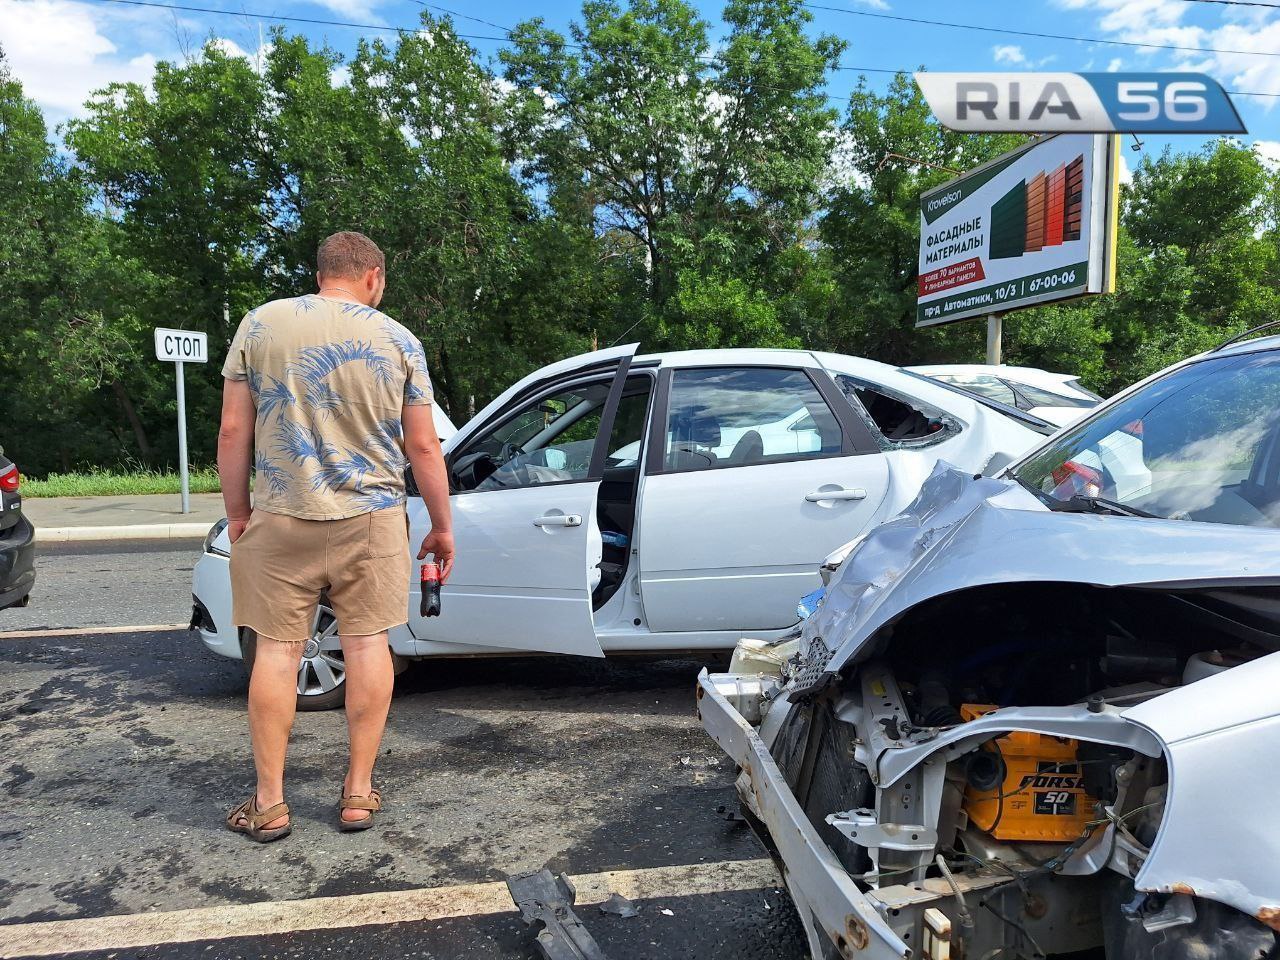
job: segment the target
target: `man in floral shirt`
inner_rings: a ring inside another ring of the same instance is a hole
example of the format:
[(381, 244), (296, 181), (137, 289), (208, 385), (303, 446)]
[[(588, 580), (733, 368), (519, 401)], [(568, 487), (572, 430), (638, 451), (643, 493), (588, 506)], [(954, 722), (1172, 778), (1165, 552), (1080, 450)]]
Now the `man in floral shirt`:
[[(258, 782), (255, 794), (230, 812), (227, 826), (262, 842), (286, 836), (292, 830), (283, 794), (285, 754), (296, 705), (297, 672), (322, 590), (326, 592), (341, 633), (351, 758), (338, 805), (340, 829), (367, 829), (382, 802), (371, 778), (390, 703), (394, 675), (386, 630), (407, 621), (410, 565), (405, 502), (405, 466), (411, 463), (433, 524), (417, 555), (435, 554), (446, 576), (454, 558), (446, 470), (431, 414), (433, 395), (423, 346), (406, 328), (376, 309), (385, 288), (385, 258), (377, 246), (361, 233), (339, 232), (318, 247), (317, 294), (265, 303), (245, 316), (233, 340), (223, 370), (225, 385), (218, 459), (230, 536), (234, 620), (257, 635), (247, 708)], [(257, 475), (251, 507), (248, 474), (253, 463)]]

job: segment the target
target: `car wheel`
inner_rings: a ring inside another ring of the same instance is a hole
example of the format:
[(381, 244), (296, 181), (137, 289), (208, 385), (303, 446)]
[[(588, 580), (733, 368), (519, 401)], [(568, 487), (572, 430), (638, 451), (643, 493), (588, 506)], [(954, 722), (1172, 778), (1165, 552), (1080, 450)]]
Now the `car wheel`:
[[(337, 622), (331, 609), (323, 604), (318, 607), (312, 630), (312, 635), (305, 643), (297, 677), (297, 710), (302, 711), (318, 711), (339, 708), (345, 703), (345, 665), (339, 639)], [(256, 653), (257, 636), (253, 631), (246, 631), (242, 643), (243, 661), (247, 672), (251, 674)]]

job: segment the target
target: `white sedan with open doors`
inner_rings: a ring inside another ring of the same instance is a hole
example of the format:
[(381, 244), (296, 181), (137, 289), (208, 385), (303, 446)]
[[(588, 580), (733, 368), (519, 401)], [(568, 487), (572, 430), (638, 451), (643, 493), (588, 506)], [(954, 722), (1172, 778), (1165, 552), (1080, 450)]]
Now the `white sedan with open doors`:
[[(741, 637), (780, 638), (799, 621), (795, 601), (819, 585), (817, 567), (828, 553), (909, 504), (940, 458), (976, 473), (1008, 464), (1053, 428), (1022, 411), (895, 367), (855, 357), (807, 351), (740, 349), (635, 356), (634, 345), (604, 350), (554, 363), (513, 385), (446, 441), (457, 557), (438, 618), (422, 619), (415, 579), (405, 625), (391, 632), (391, 646), (398, 659), (538, 652), (599, 657), (614, 652), (730, 649)], [(228, 540), (221, 522), (211, 530), (193, 576), (193, 625), (211, 651), (251, 663), (256, 638), (232, 624)], [(300, 709), (339, 706), (344, 694), (339, 628), (321, 597), (314, 635), (306, 646), (298, 683)], [(410, 496), (410, 542), (419, 543), (430, 527), (421, 498)]]

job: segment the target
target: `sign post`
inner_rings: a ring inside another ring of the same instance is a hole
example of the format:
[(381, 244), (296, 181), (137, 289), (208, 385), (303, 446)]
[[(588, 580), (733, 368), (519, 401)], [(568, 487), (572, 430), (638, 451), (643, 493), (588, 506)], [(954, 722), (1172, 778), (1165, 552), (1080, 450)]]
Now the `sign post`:
[(207, 335), (202, 332), (188, 331), (165, 328), (154, 328), (154, 340), (157, 359), (175, 363), (181, 494), (181, 512), (186, 515), (190, 512), (185, 397), (184, 363), (207, 363)]
[(1042, 138), (1001, 156), (921, 195), (917, 328), (979, 317), (987, 318), (987, 363), (1000, 364), (1003, 315), (1011, 310), (1113, 290), (1119, 143), (1114, 135), (1063, 134)]

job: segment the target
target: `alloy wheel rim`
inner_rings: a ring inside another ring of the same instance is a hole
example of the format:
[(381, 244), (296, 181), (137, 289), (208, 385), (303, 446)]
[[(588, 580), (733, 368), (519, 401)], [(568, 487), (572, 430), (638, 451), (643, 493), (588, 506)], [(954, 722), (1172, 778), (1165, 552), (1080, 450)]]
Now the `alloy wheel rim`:
[(339, 639), (337, 621), (330, 607), (321, 605), (317, 610), (313, 625), (311, 638), (307, 641), (298, 671), (297, 693), (302, 696), (314, 696), (333, 691), (345, 681), (345, 667)]

